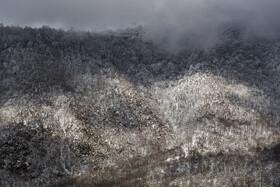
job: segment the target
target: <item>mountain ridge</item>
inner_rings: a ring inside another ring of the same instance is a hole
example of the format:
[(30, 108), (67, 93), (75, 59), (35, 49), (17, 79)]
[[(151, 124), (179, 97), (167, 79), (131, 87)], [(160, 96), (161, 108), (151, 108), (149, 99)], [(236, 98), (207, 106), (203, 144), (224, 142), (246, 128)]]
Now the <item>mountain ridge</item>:
[(84, 32), (62, 31), (44, 27), (38, 29), (10, 27), (0, 27), (0, 131), (0, 174), (0, 184), (4, 186), (10, 185), (53, 186), (58, 185), (73, 186), (77, 185), (102, 186), (176, 186), (232, 186), (252, 185), (277, 186), (280, 182), (279, 144), (280, 82), (279, 41), (262, 39), (246, 40), (240, 38), (229, 40), (208, 50), (188, 50), (177, 53), (167, 53), (156, 45), (139, 36), (138, 32), (100, 34)]

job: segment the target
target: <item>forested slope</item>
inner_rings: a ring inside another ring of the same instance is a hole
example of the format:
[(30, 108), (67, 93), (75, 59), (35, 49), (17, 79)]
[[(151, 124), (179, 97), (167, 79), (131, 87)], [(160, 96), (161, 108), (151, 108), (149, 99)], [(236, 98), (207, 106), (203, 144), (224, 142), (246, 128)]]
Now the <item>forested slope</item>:
[(142, 28), (114, 32), (94, 33), (56, 30), (46, 27), (37, 29), (0, 26), (0, 185), (5, 186), (78, 185), (125, 186), (280, 186), (280, 180), (280, 58), (280, 41), (257, 38), (243, 39), (232, 32), (226, 33), (228, 38), (215, 47), (207, 50), (191, 49), (171, 53), (147, 40)]

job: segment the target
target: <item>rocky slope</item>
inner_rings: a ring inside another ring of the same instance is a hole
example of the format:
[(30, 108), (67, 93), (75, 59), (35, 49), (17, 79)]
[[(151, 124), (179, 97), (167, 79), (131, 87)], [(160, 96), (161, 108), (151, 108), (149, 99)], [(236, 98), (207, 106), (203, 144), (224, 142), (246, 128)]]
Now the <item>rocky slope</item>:
[(55, 30), (46, 27), (39, 29), (8, 27), (1, 26), (0, 32), (0, 185), (5, 186), (77, 186), (81, 185), (94, 186), (280, 186), (280, 80), (279, 41), (260, 39), (243, 40), (237, 37), (225, 41), (217, 47), (207, 50), (190, 50), (171, 54), (143, 39), (143, 33), (138, 30), (129, 30), (119, 33), (101, 33), (97, 34)]

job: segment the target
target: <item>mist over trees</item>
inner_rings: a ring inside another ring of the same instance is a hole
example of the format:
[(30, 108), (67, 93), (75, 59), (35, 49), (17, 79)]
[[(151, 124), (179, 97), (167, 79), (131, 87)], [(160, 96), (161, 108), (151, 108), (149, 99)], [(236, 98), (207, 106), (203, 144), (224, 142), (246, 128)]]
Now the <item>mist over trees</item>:
[(16, 0), (2, 1), (0, 3), (0, 21), (7, 25), (13, 25), (39, 27), (46, 25), (56, 28), (96, 31), (106, 30), (110, 29), (114, 30), (141, 25), (147, 28), (147, 36), (156, 42), (162, 42), (176, 50), (186, 47), (187, 43), (190, 49), (194, 46), (202, 48), (211, 48), (220, 42), (219, 37), (221, 30), (228, 26), (233, 27), (237, 27), (242, 30), (243, 37), (249, 37), (279, 38), (280, 24), (278, 19), (280, 16), (279, 10), (280, 4), (279, 0), (195, 0), (140, 0), (82, 0), (78, 2), (74, 0), (62, 0), (58, 1), (54, 0), (45, 1), (29, 0), (22, 1)]
[(280, 186), (280, 10), (280, 0), (60, 0), (0, 0), (0, 33), (0, 186), (149, 186), (154, 187), (177, 186)]

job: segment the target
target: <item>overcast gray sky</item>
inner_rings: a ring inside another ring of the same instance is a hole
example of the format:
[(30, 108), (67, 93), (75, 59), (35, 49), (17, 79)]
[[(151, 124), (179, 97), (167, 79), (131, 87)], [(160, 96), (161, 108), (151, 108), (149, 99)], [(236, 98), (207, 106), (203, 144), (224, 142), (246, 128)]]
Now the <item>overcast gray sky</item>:
[(156, 38), (167, 38), (167, 40), (180, 41), (184, 35), (190, 38), (198, 38), (202, 41), (212, 43), (216, 36), (220, 26), (226, 24), (237, 24), (243, 26), (249, 33), (271, 37), (280, 35), (280, 0), (0, 0), (0, 21), (6, 25), (35, 26), (48, 25), (52, 27), (68, 28), (72, 27), (78, 29), (97, 30), (122, 28), (139, 24), (146, 25), (149, 31), (150, 35)]

